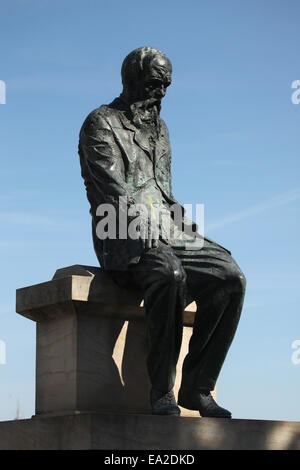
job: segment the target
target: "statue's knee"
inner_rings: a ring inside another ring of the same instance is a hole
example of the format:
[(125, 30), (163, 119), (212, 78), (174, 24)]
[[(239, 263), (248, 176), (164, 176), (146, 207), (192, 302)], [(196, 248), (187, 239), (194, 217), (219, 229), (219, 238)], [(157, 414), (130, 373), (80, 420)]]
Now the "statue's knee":
[(246, 288), (246, 279), (243, 273), (239, 267), (235, 262), (232, 262), (228, 267), (225, 274), (225, 281), (228, 286), (229, 286), (231, 291), (239, 292), (244, 293)]
[(235, 271), (230, 272), (228, 276), (227, 277), (227, 281), (230, 286), (232, 291), (237, 292), (244, 293), (246, 289), (246, 279), (242, 271), (238, 270), (233, 270)]
[(240, 272), (239, 278), (239, 282), (241, 286), (242, 291), (245, 291), (246, 289), (246, 278), (242, 272)]

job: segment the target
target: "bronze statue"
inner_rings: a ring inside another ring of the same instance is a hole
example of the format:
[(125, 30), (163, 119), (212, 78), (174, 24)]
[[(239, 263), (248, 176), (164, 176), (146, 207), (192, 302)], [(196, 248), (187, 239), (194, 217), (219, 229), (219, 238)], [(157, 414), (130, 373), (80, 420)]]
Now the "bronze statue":
[[(82, 172), (91, 209), (94, 248), (101, 266), (112, 273), (116, 282), (139, 287), (143, 290), (146, 315), (150, 341), (147, 365), (152, 388), (150, 397), (153, 414), (181, 414), (173, 393), (177, 362), (181, 346), (184, 307), (194, 299), (198, 306), (188, 352), (183, 365), (181, 386), (177, 403), (186, 408), (199, 411), (202, 416), (231, 418), (231, 413), (217, 405), (210, 393), (213, 389), (238, 325), (245, 292), (245, 277), (227, 249), (198, 233), (196, 224), (186, 218), (183, 207), (175, 200), (171, 190), (171, 153), (167, 126), (160, 117), (161, 101), (171, 83), (172, 67), (170, 61), (161, 51), (148, 47), (142, 47), (131, 52), (124, 60), (122, 67), (123, 93), (110, 104), (101, 106), (89, 114), (82, 127), (80, 134), (79, 152)], [(119, 223), (113, 237), (101, 236), (96, 226), (104, 215), (98, 208), (108, 203), (114, 208)], [(128, 228), (138, 215), (137, 236), (124, 236), (124, 222)], [(173, 206), (179, 207), (182, 218), (181, 224), (176, 223)], [(154, 208), (160, 215), (153, 232), (153, 219), (151, 215)], [(149, 211), (140, 213), (131, 209), (145, 205)], [(194, 239), (202, 242), (198, 249)]]

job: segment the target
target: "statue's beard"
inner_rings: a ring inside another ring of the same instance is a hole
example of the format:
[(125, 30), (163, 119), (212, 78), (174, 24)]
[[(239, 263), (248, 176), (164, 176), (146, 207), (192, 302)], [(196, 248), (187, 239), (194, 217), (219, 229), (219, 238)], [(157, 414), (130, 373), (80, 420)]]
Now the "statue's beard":
[(157, 138), (160, 132), (160, 117), (159, 117), (161, 106), (160, 101), (155, 98), (151, 98), (133, 103), (130, 107), (132, 115), (132, 120), (136, 127), (145, 131)]

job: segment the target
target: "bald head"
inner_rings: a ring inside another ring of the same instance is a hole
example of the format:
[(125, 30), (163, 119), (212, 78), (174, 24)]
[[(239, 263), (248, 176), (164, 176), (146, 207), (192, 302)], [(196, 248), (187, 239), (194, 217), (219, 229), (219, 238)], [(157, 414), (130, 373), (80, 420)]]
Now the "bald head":
[(165, 94), (166, 89), (171, 83), (172, 66), (171, 63), (164, 53), (157, 49), (147, 47), (143, 47), (134, 50), (124, 59), (121, 72), (123, 87), (123, 94), (128, 100), (132, 102), (154, 97), (156, 97), (160, 101)]

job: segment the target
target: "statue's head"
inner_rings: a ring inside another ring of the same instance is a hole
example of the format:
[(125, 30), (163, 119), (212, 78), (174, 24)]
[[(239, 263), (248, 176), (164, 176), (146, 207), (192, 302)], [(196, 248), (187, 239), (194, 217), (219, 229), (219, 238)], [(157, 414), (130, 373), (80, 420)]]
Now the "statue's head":
[(153, 98), (159, 101), (165, 96), (167, 87), (171, 84), (172, 65), (170, 61), (162, 51), (149, 47), (141, 47), (133, 51), (124, 59), (121, 72), (123, 87), (123, 94), (129, 102), (133, 103), (135, 102)]

